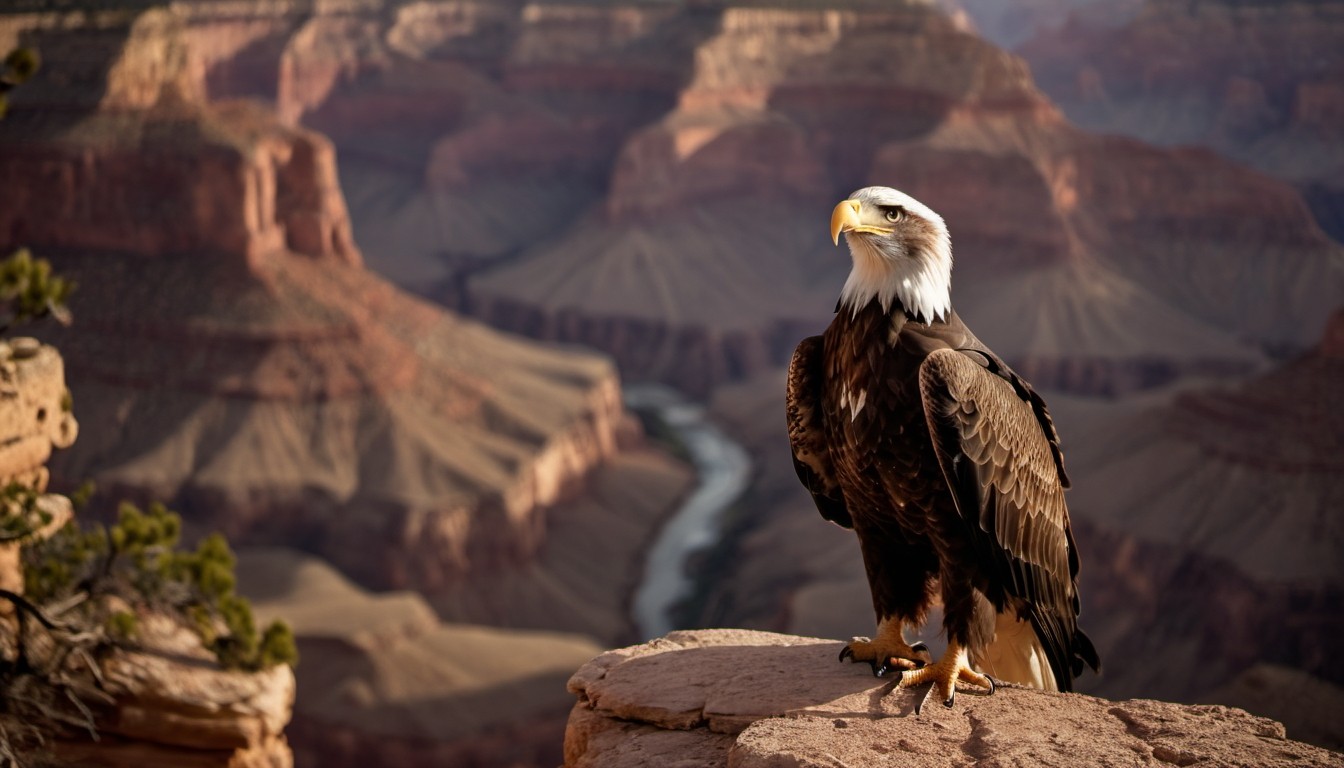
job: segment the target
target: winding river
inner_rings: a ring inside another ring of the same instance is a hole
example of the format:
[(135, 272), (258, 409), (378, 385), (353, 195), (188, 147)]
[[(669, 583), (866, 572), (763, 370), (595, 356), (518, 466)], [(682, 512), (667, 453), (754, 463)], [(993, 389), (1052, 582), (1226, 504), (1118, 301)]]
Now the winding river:
[(658, 385), (634, 385), (626, 388), (625, 399), (628, 407), (638, 410), (653, 410), (674, 430), (687, 449), (698, 476), (698, 483), (676, 512), (662, 527), (646, 559), (644, 576), (635, 593), (632, 614), (643, 639), (661, 636), (674, 629), (669, 613), (677, 603), (691, 594), (692, 580), (686, 572), (686, 560), (689, 555), (714, 543), (719, 535), (721, 516), (748, 486), (752, 463), (746, 451), (709, 420), (704, 407), (687, 400), (674, 390)]

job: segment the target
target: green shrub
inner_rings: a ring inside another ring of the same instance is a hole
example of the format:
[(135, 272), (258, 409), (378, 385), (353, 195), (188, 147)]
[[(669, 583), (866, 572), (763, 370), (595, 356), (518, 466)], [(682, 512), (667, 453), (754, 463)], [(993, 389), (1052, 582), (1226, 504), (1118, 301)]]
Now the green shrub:
[[(143, 510), (127, 501), (119, 506), (117, 523), (107, 528), (97, 525), (85, 529), (72, 522), (48, 540), (26, 546), (23, 554), (28, 597), (38, 606), (64, 600), (79, 592), (87, 592), (91, 597), (114, 596), (137, 610), (157, 611), (175, 615), (195, 631), (224, 668), (256, 670), (279, 664), (297, 664), (297, 652), (289, 626), (277, 621), (258, 632), (249, 602), (234, 592), (236, 559), (223, 536), (216, 534), (205, 537), (194, 550), (180, 548), (181, 517), (156, 501)], [(113, 637), (130, 638), (135, 632), (134, 614), (122, 619), (123, 610), (104, 616), (88, 616), (89, 623), (105, 626)], [(85, 601), (85, 611), (97, 612), (102, 600)]]
[(13, 326), (31, 322), (50, 316), (67, 325), (71, 318), (67, 305), (68, 300), (75, 286), (71, 281), (53, 274), (50, 263), (45, 259), (34, 258), (26, 248), (21, 248), (0, 263), (0, 330), (6, 330)]

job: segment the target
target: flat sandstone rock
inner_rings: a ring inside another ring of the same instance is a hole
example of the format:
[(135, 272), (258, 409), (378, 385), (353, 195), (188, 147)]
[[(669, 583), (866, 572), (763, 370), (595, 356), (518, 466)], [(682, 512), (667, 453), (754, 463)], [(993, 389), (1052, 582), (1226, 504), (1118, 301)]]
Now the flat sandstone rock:
[(1112, 701), (1084, 695), (1048, 693), (1006, 685), (989, 697), (963, 689), (950, 710), (932, 701), (916, 716), (913, 708), (925, 689), (896, 690), (893, 681), (874, 679), (867, 664), (838, 664), (839, 641), (743, 630), (679, 631), (641, 645), (606, 652), (586, 664), (570, 679), (569, 690), (578, 696), (565, 737), (566, 768), (640, 765), (655, 768), (699, 766), (766, 767), (951, 766), (988, 765), (1076, 766), (1192, 765), (1207, 766), (1344, 766), (1344, 755), (1287, 739), (1282, 724), (1225, 706), (1177, 704), (1145, 700)]

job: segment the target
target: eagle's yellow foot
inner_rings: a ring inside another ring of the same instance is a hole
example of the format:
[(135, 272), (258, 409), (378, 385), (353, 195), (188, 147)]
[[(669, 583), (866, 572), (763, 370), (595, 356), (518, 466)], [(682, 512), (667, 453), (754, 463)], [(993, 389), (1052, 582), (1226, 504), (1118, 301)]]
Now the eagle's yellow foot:
[(995, 684), (993, 679), (972, 669), (969, 663), (966, 649), (953, 641), (939, 661), (929, 666), (904, 672), (898, 687), (909, 688), (928, 683), (932, 683), (928, 692), (920, 700), (915, 709), (916, 715), (920, 712), (926, 700), (936, 692), (945, 707), (952, 708), (955, 694), (955, 684), (959, 681), (973, 684), (988, 689), (984, 695), (989, 695), (995, 692)]
[(886, 622), (879, 629), (879, 636), (875, 639), (855, 638), (840, 651), (839, 661), (850, 659), (854, 662), (869, 662), (875, 676), (881, 677), (892, 669), (915, 670), (925, 666), (931, 656), (923, 642), (918, 642), (913, 645), (907, 644), (901, 636), (899, 629), (888, 629)]

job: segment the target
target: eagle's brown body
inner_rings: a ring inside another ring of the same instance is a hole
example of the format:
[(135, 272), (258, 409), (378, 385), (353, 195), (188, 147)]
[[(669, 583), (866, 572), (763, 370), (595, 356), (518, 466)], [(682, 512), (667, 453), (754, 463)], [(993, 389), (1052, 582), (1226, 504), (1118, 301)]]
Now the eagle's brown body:
[[(824, 421), (838, 483), (846, 490), (845, 497), (860, 539), (876, 611), (880, 616), (903, 615), (922, 621), (931, 598), (931, 579), (939, 574), (939, 552), (958, 546), (960, 537), (939, 529), (939, 522), (959, 519), (929, 436), (919, 384), (919, 368), (931, 352), (938, 349), (984, 348), (954, 313), (947, 323), (912, 323), (901, 310), (889, 315), (874, 301), (854, 316), (842, 310), (822, 337), (822, 361), (827, 370), (823, 393)], [(981, 644), (987, 642), (989, 627), (974, 627)], [(854, 412), (853, 400), (863, 393), (863, 407)]]
[(1054, 673), (1054, 687), (1067, 691), (1084, 661), (1096, 666), (1095, 650), (1076, 626), (1078, 564), (1062, 496), (1066, 481), (1053, 425), (1041, 399), (973, 334), (956, 314), (928, 323), (910, 317), (899, 304), (887, 311), (875, 300), (855, 313), (843, 307), (823, 336), (806, 339), (798, 346), (789, 374), (789, 424), (799, 476), (813, 494), (824, 516), (857, 532), (878, 619), (920, 624), (933, 600), (942, 599), (947, 633), (970, 650), (971, 660), (983, 659), (993, 640), (1000, 613), (1030, 622)]

